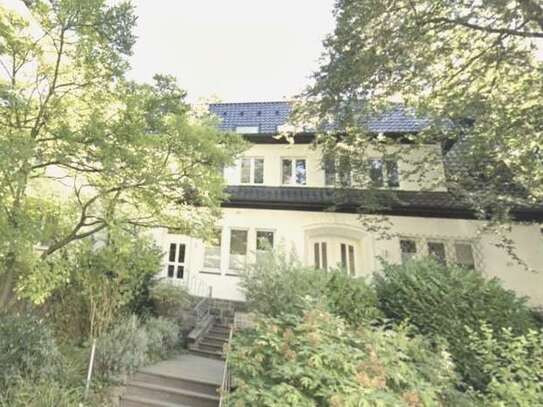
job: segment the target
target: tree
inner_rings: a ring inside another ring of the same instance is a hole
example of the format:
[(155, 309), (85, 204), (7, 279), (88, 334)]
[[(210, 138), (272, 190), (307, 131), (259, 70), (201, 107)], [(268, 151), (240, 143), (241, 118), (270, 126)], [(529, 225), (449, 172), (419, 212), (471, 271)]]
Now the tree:
[[(537, 57), (537, 40), (543, 38), (543, 8), (537, 0), (488, 1), (402, 0), (337, 0), (335, 8), (337, 27), (325, 42), (325, 51), (320, 69), (314, 74), (314, 83), (302, 96), (297, 121), (307, 121), (309, 117), (317, 117), (317, 127), (330, 130), (330, 118), (348, 134), (338, 143), (334, 131), (321, 131), (320, 140), (327, 154), (355, 161), (360, 171), (363, 186), (368, 184), (364, 163), (356, 161), (366, 149), (382, 149), (396, 141), (370, 132), (367, 127), (367, 119), (398, 108), (395, 103), (401, 102), (406, 113), (423, 120), (427, 128), (417, 135), (405, 135), (406, 149), (419, 147), (427, 143), (456, 143), (449, 156), (451, 172), (443, 185), (484, 217), (491, 217), (502, 225), (507, 222), (512, 207), (539, 204), (543, 201), (543, 63)], [(402, 176), (417, 177), (430, 170), (438, 158), (429, 155), (412, 161), (413, 171)]]
[[(132, 5), (127, 1), (112, 5), (104, 0), (73, 1), (69, 0), (27, 0), (26, 5), (32, 17), (27, 19), (0, 6), (0, 131), (0, 279), (0, 308), (14, 303), (14, 290), (23, 296), (30, 286), (33, 301), (42, 301), (66, 276), (56, 269), (50, 257), (71, 243), (95, 235), (113, 225), (120, 227), (167, 227), (177, 231), (203, 235), (216, 216), (223, 194), (221, 168), (231, 163), (242, 144), (239, 138), (220, 134), (211, 118), (194, 113), (184, 101), (185, 93), (176, 86), (174, 78), (157, 75), (152, 85), (132, 83), (123, 77), (128, 65), (127, 60), (135, 40), (132, 31), (135, 21)], [(35, 246), (46, 241), (42, 253), (36, 253)]]

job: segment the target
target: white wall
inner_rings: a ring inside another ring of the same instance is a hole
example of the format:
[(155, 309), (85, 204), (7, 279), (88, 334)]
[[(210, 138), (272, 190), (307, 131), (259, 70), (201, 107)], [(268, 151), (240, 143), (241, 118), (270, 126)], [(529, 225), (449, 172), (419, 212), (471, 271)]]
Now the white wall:
[[(256, 157), (264, 159), (264, 186), (282, 186), (281, 173), (281, 158), (306, 158), (307, 178), (306, 187), (325, 187), (325, 175), (322, 167), (321, 150), (310, 144), (253, 144), (248, 150), (243, 153), (242, 157)], [(415, 147), (406, 145), (399, 145), (386, 148), (390, 152), (401, 150), (402, 159), (399, 163), (400, 185), (400, 190), (413, 190), (428, 189), (440, 191), (444, 191), (444, 169), (441, 157), (441, 149), (439, 145), (428, 145)], [(240, 165), (241, 159), (239, 159), (234, 167), (225, 169), (226, 183), (230, 185), (241, 185), (240, 180), (241, 172)], [(420, 176), (409, 174), (413, 167), (420, 168), (420, 161), (426, 164)], [(378, 158), (383, 155), (375, 151), (368, 150), (368, 158)]]
[[(389, 217), (393, 228), (389, 231), (397, 236), (390, 239), (380, 239), (374, 234), (366, 232), (357, 215), (336, 213), (251, 209), (237, 209), (225, 208), (221, 225), (223, 229), (223, 237), (228, 236), (230, 228), (245, 228), (249, 230), (249, 251), (255, 251), (255, 229), (275, 230), (275, 243), (284, 246), (288, 252), (293, 251), (307, 264), (313, 264), (313, 260), (308, 242), (314, 231), (325, 231), (344, 230), (348, 237), (358, 236), (357, 274), (368, 276), (379, 270), (378, 256), (392, 262), (400, 262), (400, 251), (398, 235), (424, 239), (425, 237), (445, 241), (474, 241), (477, 270), (489, 277), (499, 277), (506, 287), (515, 290), (522, 295), (529, 296), (531, 305), (543, 306), (543, 239), (538, 226), (530, 226), (520, 225), (514, 226), (511, 236), (517, 245), (516, 252), (534, 271), (527, 270), (517, 263), (502, 249), (495, 247), (496, 239), (492, 236), (484, 235), (478, 240), (477, 233), (483, 222), (471, 220), (403, 217)], [(222, 269), (215, 274), (206, 274), (200, 273), (203, 267), (203, 245), (201, 241), (190, 239), (190, 271), (191, 275), (213, 287), (213, 297), (237, 300), (243, 299), (243, 295), (237, 286), (238, 278), (231, 275), (227, 267), (228, 249), (227, 239), (223, 239), (222, 255), (224, 259)], [(164, 233), (160, 238), (162, 242), (167, 242), (168, 236)]]

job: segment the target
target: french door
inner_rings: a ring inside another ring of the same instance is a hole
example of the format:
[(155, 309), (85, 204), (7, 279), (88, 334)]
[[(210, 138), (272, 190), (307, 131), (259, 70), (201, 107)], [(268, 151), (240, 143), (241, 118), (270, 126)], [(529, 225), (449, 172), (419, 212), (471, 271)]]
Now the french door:
[(169, 243), (167, 254), (166, 270), (166, 276), (170, 279), (177, 281), (181, 281), (185, 278), (186, 270), (187, 246), (185, 242), (175, 241), (171, 240)]
[(326, 238), (313, 239), (310, 243), (310, 249), (312, 253), (312, 257), (315, 268), (321, 269), (327, 271), (331, 269), (341, 268), (353, 276), (356, 275), (359, 268), (357, 257), (358, 245), (354, 240), (346, 239), (335, 237)]

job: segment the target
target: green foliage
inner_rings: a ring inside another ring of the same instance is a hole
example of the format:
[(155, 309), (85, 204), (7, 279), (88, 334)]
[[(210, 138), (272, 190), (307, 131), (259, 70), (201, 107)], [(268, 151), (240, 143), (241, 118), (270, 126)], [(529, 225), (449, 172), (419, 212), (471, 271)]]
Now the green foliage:
[(482, 396), (481, 405), (494, 407), (503, 406), (530, 406), (543, 405), (543, 331), (532, 330), (521, 336), (515, 336), (510, 329), (503, 329), (498, 338), (489, 325), (483, 324), (479, 333), (470, 332), (469, 341), (469, 349), (476, 362), (490, 379), (485, 392)]
[(79, 388), (67, 386), (57, 381), (44, 379), (38, 381), (17, 379), (12, 386), (8, 387), (5, 392), (0, 392), (0, 407), (49, 407), (53, 406), (57, 407), (71, 407), (76, 406), (83, 401), (83, 388), (81, 385)]
[(131, 374), (144, 364), (163, 359), (171, 355), (180, 344), (180, 336), (181, 326), (176, 322), (161, 318), (150, 318), (142, 322), (136, 315), (115, 321), (110, 329), (98, 338), (96, 348), (96, 371), (101, 377), (109, 378), (123, 374)]
[(96, 348), (96, 372), (104, 377), (108, 377), (121, 374), (131, 374), (135, 372), (137, 368), (143, 365), (147, 361), (148, 338), (145, 330), (136, 316), (131, 317), (117, 321), (110, 330), (98, 338)]
[(299, 315), (305, 308), (308, 302), (315, 301), (328, 307), (330, 311), (355, 325), (378, 318), (382, 315), (377, 308), (377, 298), (374, 291), (363, 278), (352, 278), (340, 269), (327, 272), (304, 266), (293, 256), (288, 256), (280, 250), (270, 251), (260, 258), (252, 268), (241, 275), (240, 286), (244, 289), (249, 310), (275, 317), (285, 314)]
[(93, 244), (87, 241), (56, 254), (58, 263), (69, 271), (70, 281), (55, 291), (46, 304), (48, 314), (54, 322), (60, 335), (76, 338), (88, 336), (95, 337), (104, 332), (119, 315), (125, 313), (148, 314), (152, 305), (149, 296), (149, 287), (153, 278), (160, 270), (161, 252), (149, 239), (132, 236), (125, 233), (116, 232), (109, 234), (108, 240), (102, 244)]
[(522, 334), (535, 325), (533, 319), (524, 299), (516, 297), (514, 293), (504, 289), (497, 279), (487, 280), (479, 273), (456, 266), (446, 267), (431, 260), (409, 261), (406, 265), (385, 265), (382, 274), (376, 277), (375, 284), (380, 308), (388, 318), (398, 321), (409, 321), (420, 333), (429, 335), (436, 339), (443, 338), (447, 340), (455, 362), (467, 383), (480, 389), (485, 387), (490, 378), (482, 369), (483, 367), (475, 360), (469, 347), (469, 339), (466, 328), (478, 333), (481, 321), (485, 321), (494, 331), (497, 338), (501, 337), (502, 329), (510, 327), (513, 333)]
[(360, 324), (383, 317), (377, 306), (378, 302), (375, 290), (362, 278), (352, 278), (347, 273), (340, 271), (332, 272), (326, 285), (325, 292), (328, 306), (332, 313), (339, 316), (348, 322), (354, 325)]
[(148, 340), (146, 352), (149, 360), (157, 360), (166, 359), (177, 348), (179, 348), (181, 335), (180, 326), (177, 322), (162, 318), (150, 318), (145, 321), (143, 327), (145, 330)]
[(172, 284), (167, 281), (159, 281), (154, 283), (150, 289), (150, 299), (156, 313), (160, 316), (173, 319), (179, 319), (182, 313), (191, 303), (191, 297), (186, 287)]
[[(348, 129), (350, 135), (338, 145), (333, 134), (321, 133), (327, 152), (357, 161), (369, 149), (383, 147), (395, 142), (385, 137), (377, 137), (360, 123), (367, 123), (367, 115), (380, 115), (400, 101), (410, 110), (427, 118), (428, 129), (415, 136), (407, 136), (414, 146), (450, 140), (461, 140), (458, 151), (462, 157), (462, 167), (445, 181), (468, 204), (484, 213), (490, 213), (500, 220), (512, 206), (522, 203), (531, 205), (543, 199), (543, 162), (540, 158), (543, 150), (543, 63), (537, 56), (536, 39), (543, 37), (543, 9), (539, 0), (526, 0), (508, 3), (498, 0), (479, 2), (453, 2), (445, 0), (397, 1), (367, 0), (339, 0), (335, 4), (336, 29), (326, 40), (322, 64), (314, 76), (316, 81), (306, 92), (300, 121), (317, 120), (316, 128), (333, 117), (341, 128)], [(402, 177), (411, 177), (415, 181), (436, 165), (436, 160), (429, 157), (412, 160), (413, 172)], [(523, 194), (514, 188), (503, 188), (513, 180), (524, 188)]]
[(309, 267), (305, 267), (294, 257), (281, 252), (267, 252), (254, 266), (241, 274), (240, 285), (245, 292), (248, 309), (272, 316), (278, 316), (283, 313), (290, 314), (298, 314), (304, 309), (307, 297), (317, 299), (322, 298), (325, 287), (329, 277), (324, 272), (315, 270)]
[(392, 330), (372, 329), (364, 325), (354, 330), (341, 319), (317, 307), (305, 310), (301, 316), (282, 315), (278, 318), (262, 318), (253, 330), (241, 331), (235, 336), (230, 355), (237, 390), (231, 394), (232, 405), (241, 406), (416, 406), (468, 405), (468, 400), (455, 392), (454, 388), (456, 381), (453, 365), (443, 350), (432, 346), (422, 337), (409, 337), (403, 328)]
[[(41, 1), (26, 1), (32, 18), (28, 19), (0, 5), (0, 58), (5, 66), (13, 66), (0, 79), (0, 232), (3, 237), (0, 247), (0, 307), (13, 306), (19, 296), (41, 305), (52, 291), (65, 283), (70, 274), (50, 256), (75, 243), (112, 227), (168, 227), (181, 233), (190, 231), (194, 235), (204, 236), (212, 230), (224, 195), (222, 167), (232, 163), (234, 156), (245, 146), (240, 137), (221, 133), (212, 117), (192, 110), (184, 100), (185, 92), (179, 89), (173, 76), (156, 75), (152, 84), (138, 84), (126, 80), (127, 60), (134, 42), (133, 28), (135, 23), (134, 8), (129, 2), (108, 2), (104, 0), (47, 2)], [(37, 245), (43, 246), (41, 252), (32, 249)]]
[(19, 315), (0, 315), (0, 387), (6, 386), (13, 379), (20, 377), (37, 380), (58, 375), (61, 369), (62, 357), (50, 330), (44, 321), (33, 316)]

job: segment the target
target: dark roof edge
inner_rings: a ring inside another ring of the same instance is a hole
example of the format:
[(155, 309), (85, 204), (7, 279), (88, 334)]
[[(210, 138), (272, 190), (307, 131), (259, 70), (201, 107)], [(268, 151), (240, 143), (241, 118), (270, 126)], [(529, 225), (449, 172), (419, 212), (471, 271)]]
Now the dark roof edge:
[[(318, 212), (329, 212), (342, 213), (365, 214), (430, 218), (481, 220), (476, 214), (475, 210), (457, 208), (453, 209), (449, 208), (446, 209), (437, 207), (423, 206), (398, 207), (394, 208), (383, 208), (378, 210), (368, 211), (363, 211), (359, 206), (352, 204), (346, 204), (334, 206), (325, 203), (315, 202), (302, 203), (294, 202), (261, 201), (253, 200), (231, 199), (222, 203), (222, 208), (264, 209), (283, 210)], [(535, 222), (539, 223), (543, 222), (543, 210), (539, 209), (521, 209), (511, 211), (514, 221), (529, 222)]]
[[(280, 133), (255, 133), (253, 134), (240, 134), (244, 139), (254, 144), (288, 144), (291, 142), (287, 138), (280, 135)], [(316, 132), (298, 132), (293, 137), (294, 143), (299, 144), (309, 144), (315, 141), (317, 134)], [(409, 132), (402, 133), (394, 132), (384, 133), (387, 137), (395, 139), (401, 144), (413, 144), (413, 142), (409, 140), (404, 136), (409, 135), (413, 135), (417, 133)], [(336, 136), (339, 140), (344, 133), (338, 133)], [(444, 147), (447, 152), (451, 145)], [(377, 133), (370, 133), (373, 135), (377, 135)]]

